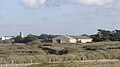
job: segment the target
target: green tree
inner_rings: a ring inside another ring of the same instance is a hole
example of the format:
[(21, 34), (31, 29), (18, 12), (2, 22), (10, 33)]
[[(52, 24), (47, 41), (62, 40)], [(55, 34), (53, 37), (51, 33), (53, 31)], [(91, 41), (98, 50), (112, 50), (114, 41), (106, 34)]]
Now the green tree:
[(38, 39), (37, 36), (30, 34), (28, 35), (26, 35), (28, 36), (24, 38), (24, 41), (25, 43), (37, 40)]
[(110, 31), (108, 30), (98, 29), (98, 33), (90, 36), (92, 37), (94, 42), (103, 41), (109, 41), (107, 40), (114, 41), (120, 41), (120, 30), (116, 30)]
[(120, 41), (120, 30), (114, 30), (116, 31), (112, 31), (111, 34), (110, 40), (113, 41)]
[(110, 31), (105, 30), (101, 29), (98, 29), (98, 33), (99, 37), (100, 38), (104, 40), (109, 40), (110, 36)]
[(37, 37), (40, 39), (47, 40), (48, 39), (48, 35), (46, 34), (41, 34), (41, 35)]
[(52, 42), (52, 40), (55, 36), (56, 38), (56, 35), (52, 35), (44, 34), (40, 34), (42, 35), (38, 36), (38, 39), (40, 39), (44, 42)]
[(93, 40), (93, 42), (97, 42), (102, 41), (104, 40), (98, 37), (100, 36), (98, 34), (95, 34), (90, 36)]
[(18, 36), (14, 38), (14, 41), (17, 43), (23, 43), (24, 42), (24, 38), (20, 37), (22, 36)]

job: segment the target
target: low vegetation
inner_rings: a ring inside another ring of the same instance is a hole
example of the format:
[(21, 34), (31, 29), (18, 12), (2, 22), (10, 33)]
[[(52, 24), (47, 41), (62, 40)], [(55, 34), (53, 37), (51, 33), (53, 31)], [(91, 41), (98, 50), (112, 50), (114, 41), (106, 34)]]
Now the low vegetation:
[(62, 63), (56, 64), (58, 63), (54, 64), (56, 63), (53, 64), (49, 63), (51, 64), (47, 63), (39, 64), (28, 66), (29, 67), (119, 67), (120, 66), (120, 62), (111, 62), (109, 63), (83, 63), (85, 64), (81, 63)]
[(74, 45), (76, 44), (63, 44), (65, 45), (57, 44), (44, 44), (38, 41), (32, 41), (34, 42), (25, 43), (27, 44), (23, 43), (19, 43), (3, 44), (1, 42), (0, 47), (0, 63), (13, 63), (11, 62), (18, 63), (37, 63), (41, 62), (45, 63), (52, 62), (68, 62), (75, 61), (86, 60), (90, 60), (107, 59), (120, 59), (120, 51), (119, 46), (120, 48), (120, 42), (100, 42), (92, 43), (80, 44)]

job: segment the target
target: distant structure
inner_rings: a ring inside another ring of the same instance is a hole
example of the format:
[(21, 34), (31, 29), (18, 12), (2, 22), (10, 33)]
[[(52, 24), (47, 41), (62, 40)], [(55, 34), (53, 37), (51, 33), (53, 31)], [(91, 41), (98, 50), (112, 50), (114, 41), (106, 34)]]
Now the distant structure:
[(0, 38), (0, 40), (9, 40), (14, 38), (14, 36), (4, 36)]
[(19, 36), (23, 38), (24, 38), (24, 36), (23, 31), (22, 33), (21, 31)]
[(87, 43), (92, 42), (93, 39), (87, 36), (67, 36), (62, 35), (58, 36), (54, 38), (53, 37), (52, 43)]

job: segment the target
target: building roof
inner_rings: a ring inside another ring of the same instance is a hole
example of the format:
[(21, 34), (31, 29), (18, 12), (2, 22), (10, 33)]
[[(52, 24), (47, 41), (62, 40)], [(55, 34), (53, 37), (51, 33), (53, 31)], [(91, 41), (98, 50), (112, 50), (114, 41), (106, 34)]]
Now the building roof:
[(93, 39), (91, 37), (87, 36), (76, 36), (64, 35), (59, 35), (70, 39)]
[(70, 38), (68, 39), (74, 38), (69, 36), (63, 36), (68, 38)]
[(76, 39), (93, 39), (88, 36), (69, 36)]
[(5, 37), (16, 37), (14, 36), (2, 36)]

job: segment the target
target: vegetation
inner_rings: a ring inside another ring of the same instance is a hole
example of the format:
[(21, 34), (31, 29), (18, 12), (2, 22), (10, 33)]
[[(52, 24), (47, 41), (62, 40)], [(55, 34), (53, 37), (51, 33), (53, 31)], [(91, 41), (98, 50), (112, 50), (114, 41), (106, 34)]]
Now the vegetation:
[(38, 40), (37, 36), (30, 34), (28, 36), (24, 38), (24, 42), (26, 43)]
[[(1, 60), (0, 61), (0, 63), (11, 63), (12, 59), (14, 62), (15, 63), (31, 63), (31, 59), (33, 63), (46, 62), (44, 63), (53, 62), (69, 62), (73, 61), (88, 60), (106, 59), (120, 59), (120, 49), (118, 48), (119, 49), (114, 49), (114, 47), (117, 48), (115, 47), (120, 47), (120, 42), (104, 42), (90, 43), (73, 45), (67, 44), (66, 45), (54, 44), (50, 46), (43, 46), (45, 45), (38, 41), (35, 41), (31, 42), (24, 44), (26, 43), (21, 43), (5, 44), (0, 44), (0, 59), (3, 59)], [(27, 46), (26, 44), (27, 44), (28, 44)], [(111, 48), (113, 49), (110, 49)]]
[(23, 38), (19, 36), (18, 36), (14, 38), (14, 42), (19, 43), (23, 43), (24, 42), (24, 38)]
[[(120, 41), (120, 30), (115, 30), (111, 31), (107, 30), (100, 29), (96, 30), (99, 31), (95, 34), (89, 36), (92, 38), (93, 38), (93, 42), (97, 42), (108, 41)], [(16, 44), (17, 43), (26, 43), (34, 41), (39, 39), (40, 40), (42, 41), (40, 42), (47, 43), (51, 43), (53, 38), (59, 35), (42, 34), (40, 35), (39, 36), (30, 34), (28, 35), (24, 38), (23, 38), (19, 36), (18, 36), (14, 38)], [(88, 36), (90, 35), (84, 34), (81, 36)]]
[(98, 29), (98, 33), (90, 36), (92, 37), (94, 42), (103, 41), (120, 41), (120, 30), (116, 30), (110, 31), (108, 30)]
[(48, 34), (50, 35), (46, 34), (42, 34), (39, 36), (37, 36), (39, 40), (40, 38), (42, 41), (43, 42), (52, 42), (52, 39), (58, 35), (52, 35)]
[[(92, 36), (94, 42), (93, 43), (89, 43), (81, 44), (83, 43), (71, 44), (53, 44), (51, 43), (53, 38), (57, 36), (58, 35), (52, 35), (44, 34), (38, 35), (40, 36), (30, 34), (23, 38), (23, 37), (18, 36), (11, 40), (0, 41), (0, 64), (7, 63), (13, 63), (11, 62), (18, 63), (39, 63), (43, 62), (41, 63), (43, 64), (33, 65), (29, 67), (40, 67), (38, 66), (45, 67), (79, 67), (81, 65), (82, 67), (86, 67), (85, 65), (77, 64), (73, 63), (74, 61), (89, 60), (109, 59), (120, 59), (120, 30), (116, 30), (112, 31), (106, 30), (98, 29), (98, 33), (90, 36)], [(95, 66), (99, 67), (98, 64), (90, 64), (90, 66), (88, 67), (93, 67)], [(59, 62), (59, 64), (49, 64), (49, 62)], [(103, 66), (101, 67), (106, 67), (107, 65), (103, 64)], [(117, 67), (114, 63), (112, 67)], [(64, 62), (68, 62), (66, 63), (62, 63)], [(71, 62), (69, 65), (68, 63), (70, 62)], [(85, 36), (89, 36), (90, 35), (87, 35)], [(108, 65), (111, 66), (109, 63)]]
[(42, 41), (41, 42), (47, 43), (50, 42), (51, 44), (52, 40), (56, 35), (41, 34), (40, 36), (30, 34), (28, 35), (27, 36), (23, 38), (20, 36), (15, 37), (14, 39), (15, 41), (13, 42), (18, 43), (26, 43), (38, 40), (38, 39)]
[(110, 62), (108, 63), (83, 63), (85, 64), (79, 63), (58, 63), (60, 64), (56, 63), (57, 64), (53, 63), (54, 64), (47, 63), (39, 64), (28, 66), (29, 67), (119, 67), (120, 66), (120, 62)]

